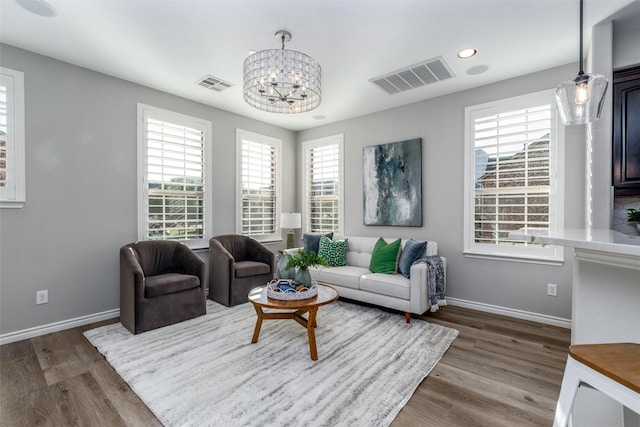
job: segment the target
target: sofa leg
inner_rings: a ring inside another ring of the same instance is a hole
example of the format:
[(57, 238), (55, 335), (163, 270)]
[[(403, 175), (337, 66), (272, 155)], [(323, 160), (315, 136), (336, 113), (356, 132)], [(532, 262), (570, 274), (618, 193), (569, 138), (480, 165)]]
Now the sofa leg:
[(410, 323), (411, 318), (411, 314), (409, 312), (405, 312), (405, 317), (406, 323)]

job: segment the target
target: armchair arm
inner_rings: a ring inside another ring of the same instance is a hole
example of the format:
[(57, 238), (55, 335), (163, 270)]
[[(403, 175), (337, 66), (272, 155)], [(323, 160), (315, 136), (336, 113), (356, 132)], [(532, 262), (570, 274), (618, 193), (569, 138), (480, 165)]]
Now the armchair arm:
[(174, 262), (174, 266), (177, 271), (183, 274), (193, 275), (199, 277), (200, 283), (203, 289), (207, 286), (205, 285), (206, 273), (206, 263), (200, 259), (196, 253), (184, 244), (180, 243), (176, 247)]
[(275, 254), (270, 250), (255, 240), (252, 239), (248, 241), (247, 248), (247, 255), (248, 259), (267, 264), (270, 266), (270, 272), (273, 273), (274, 272), (275, 258)]
[(210, 292), (213, 290), (212, 283), (224, 283), (228, 285), (234, 276), (235, 259), (218, 240), (212, 238), (209, 242), (209, 288)]
[(130, 246), (126, 245), (120, 248), (119, 259), (120, 257), (120, 313), (121, 323), (127, 327), (130, 331), (135, 331), (135, 301), (144, 299), (144, 293), (145, 283), (143, 271), (133, 250)]

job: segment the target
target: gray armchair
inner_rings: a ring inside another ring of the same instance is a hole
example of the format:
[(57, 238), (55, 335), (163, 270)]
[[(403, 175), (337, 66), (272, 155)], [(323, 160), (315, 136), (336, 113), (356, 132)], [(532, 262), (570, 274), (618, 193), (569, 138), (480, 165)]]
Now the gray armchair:
[(135, 334), (169, 325), (206, 314), (206, 298), (205, 263), (189, 248), (180, 242), (155, 240), (138, 242), (125, 245), (120, 250), (120, 320), (125, 327)]
[(274, 277), (275, 268), (274, 263), (275, 258), (274, 253), (252, 238), (240, 235), (223, 235), (211, 238), (209, 242), (209, 298), (225, 305), (232, 306), (248, 301), (248, 294), (251, 289), (258, 286), (264, 285)]

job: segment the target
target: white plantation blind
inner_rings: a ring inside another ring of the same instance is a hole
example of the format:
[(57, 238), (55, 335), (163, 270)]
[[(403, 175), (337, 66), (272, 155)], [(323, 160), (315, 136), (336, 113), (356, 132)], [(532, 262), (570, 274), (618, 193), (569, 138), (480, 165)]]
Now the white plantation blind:
[(339, 181), (339, 171), (338, 144), (314, 148), (307, 151), (307, 169), (306, 184), (309, 192), (308, 205), (308, 214), (306, 228), (311, 232), (323, 232), (336, 231), (338, 227)]
[(206, 239), (207, 212), (206, 181), (206, 163), (205, 159), (207, 131), (207, 126), (194, 119), (176, 114), (172, 117), (170, 112), (147, 109), (143, 113), (142, 163), (144, 187), (142, 229), (142, 239), (154, 239), (193, 241), (202, 241)]
[(468, 249), (481, 252), (515, 254), (520, 256), (555, 257), (554, 250), (542, 245), (514, 241), (509, 238), (509, 232), (523, 228), (558, 229), (559, 210), (556, 154), (557, 149), (555, 104), (549, 96), (537, 96), (514, 103), (510, 102), (491, 108), (479, 108), (468, 112), (467, 162), (470, 181), (469, 201), (471, 214), (468, 219)]
[(25, 198), (25, 149), (24, 126), (24, 76), (22, 72), (0, 67), (0, 207), (7, 208), (19, 208), (24, 206)]
[(279, 196), (278, 161), (281, 141), (244, 131), (238, 131), (238, 137), (240, 164), (240, 196), (241, 200), (240, 207), (241, 211), (239, 229), (240, 234), (251, 236), (259, 240), (277, 239), (279, 208)]
[(321, 140), (308, 142), (303, 145), (304, 165), (305, 205), (303, 209), (304, 217), (304, 230), (313, 233), (326, 232), (332, 232), (341, 233), (342, 211), (342, 134)]

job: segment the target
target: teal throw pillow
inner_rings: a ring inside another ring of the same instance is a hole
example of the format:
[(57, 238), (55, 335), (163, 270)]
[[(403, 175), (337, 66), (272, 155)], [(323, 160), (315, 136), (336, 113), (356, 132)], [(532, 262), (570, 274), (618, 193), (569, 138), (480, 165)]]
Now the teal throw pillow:
[(326, 260), (331, 267), (344, 266), (346, 265), (347, 239), (333, 241), (325, 236), (322, 236), (319, 243), (318, 255)]
[(326, 236), (331, 240), (333, 237), (333, 232), (323, 234), (309, 233), (303, 233), (304, 250), (308, 252), (309, 251), (314, 251), (317, 255), (319, 248), (319, 243), (322, 236)]
[(399, 239), (388, 244), (386, 242), (383, 238), (379, 238), (374, 247), (371, 258), (369, 270), (375, 273), (379, 273), (392, 274), (396, 273), (396, 262), (400, 248), (401, 240)]
[(405, 276), (405, 277), (410, 278), (410, 271), (411, 267), (415, 261), (423, 257), (426, 249), (427, 243), (426, 241), (418, 241), (411, 239), (406, 242), (401, 254), (399, 262), (399, 272)]

